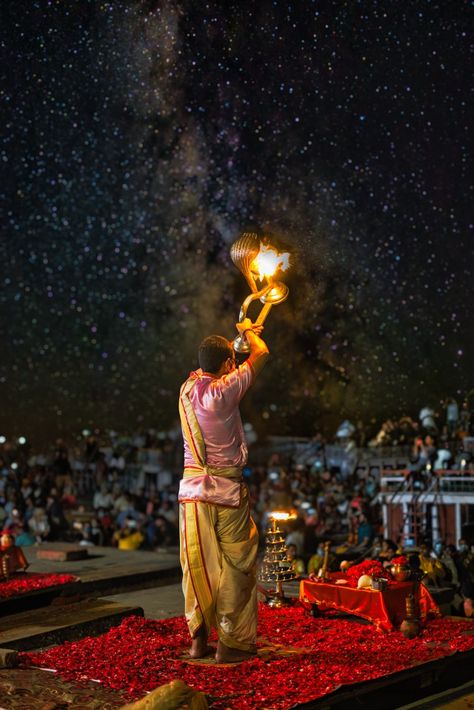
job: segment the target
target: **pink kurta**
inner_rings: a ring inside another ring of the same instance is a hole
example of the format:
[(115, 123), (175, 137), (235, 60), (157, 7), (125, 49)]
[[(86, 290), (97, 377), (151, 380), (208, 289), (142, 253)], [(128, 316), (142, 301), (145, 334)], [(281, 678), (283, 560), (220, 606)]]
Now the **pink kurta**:
[[(247, 461), (247, 447), (238, 405), (240, 401), (252, 383), (253, 379), (253, 370), (247, 361), (227, 375), (218, 378), (201, 370), (196, 371), (199, 376), (190, 394), (190, 399), (205, 442), (206, 452), (206, 465), (213, 467), (222, 468), (234, 466), (243, 467)], [(185, 439), (184, 442), (184, 459), (185, 467), (197, 465)]]

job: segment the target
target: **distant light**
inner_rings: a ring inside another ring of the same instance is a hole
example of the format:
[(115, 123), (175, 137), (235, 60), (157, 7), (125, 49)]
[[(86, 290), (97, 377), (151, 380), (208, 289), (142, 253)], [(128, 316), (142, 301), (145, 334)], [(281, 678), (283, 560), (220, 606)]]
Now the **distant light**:
[(0, 437), (0, 444), (2, 444), (6, 442), (6, 437), (2, 435)]
[(11, 465), (11, 467), (14, 471), (15, 470), (18, 468), (18, 464), (15, 462), (14, 461)]
[(18, 443), (21, 445), (27, 444), (26, 443), (26, 438), (24, 436), (20, 436), (18, 439)]
[(90, 436), (91, 432), (89, 431), (91, 430), (85, 429), (83, 431), (82, 429), (82, 434), (85, 438), (86, 437)]
[(309, 509), (311, 506), (310, 502), (306, 501), (303, 501), (301, 504), (301, 508), (305, 509)]

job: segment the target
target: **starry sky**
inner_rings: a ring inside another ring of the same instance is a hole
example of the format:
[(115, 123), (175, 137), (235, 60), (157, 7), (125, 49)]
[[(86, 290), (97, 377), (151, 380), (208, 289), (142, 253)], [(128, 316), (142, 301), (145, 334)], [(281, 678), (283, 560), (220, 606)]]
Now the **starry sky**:
[(389, 416), (415, 415), (424, 404), (438, 408), (447, 395), (461, 400), (474, 385), (472, 197), (469, 163), (473, 130), (468, 109), (470, 5), (448, 0), (404, 3), (389, 1), (220, 2), (27, 0), (3, 5), (2, 121), (0, 194), (2, 209), (0, 324), (2, 334), (0, 427), (7, 433), (21, 433), (37, 439), (76, 432), (90, 425), (121, 430), (142, 427), (165, 429), (175, 422), (177, 386), (195, 366), (199, 339), (214, 331), (231, 338), (247, 285), (228, 257), (230, 245), (242, 231), (256, 230), (284, 241), (292, 250), (289, 300), (272, 311), (265, 332), (273, 358), (245, 403), (244, 414), (259, 432), (310, 434), (320, 427), (329, 435), (344, 417), (376, 423)]

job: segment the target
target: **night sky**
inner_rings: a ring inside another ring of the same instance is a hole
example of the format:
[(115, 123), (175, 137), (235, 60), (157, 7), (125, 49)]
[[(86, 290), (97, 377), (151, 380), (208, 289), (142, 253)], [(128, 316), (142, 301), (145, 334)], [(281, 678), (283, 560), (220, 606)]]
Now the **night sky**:
[(2, 5), (3, 22), (1, 184), (2, 215), (0, 317), (2, 340), (0, 367), (2, 432), (37, 438), (76, 433), (86, 426), (165, 429), (175, 421), (178, 385), (195, 366), (199, 339), (214, 331), (231, 338), (247, 285), (230, 260), (229, 246), (242, 231), (261, 230), (287, 242), (293, 251), (289, 300), (272, 311), (265, 332), (273, 357), (243, 407), (258, 432), (312, 434), (318, 426), (330, 435), (343, 418), (370, 420), (417, 413), (424, 404), (438, 408), (446, 395), (461, 399), (474, 385), (472, 183), (470, 172), (472, 124), (468, 105), (470, 4), (458, 1), (422, 2), (293, 2), (124, 2), (6, 0)]

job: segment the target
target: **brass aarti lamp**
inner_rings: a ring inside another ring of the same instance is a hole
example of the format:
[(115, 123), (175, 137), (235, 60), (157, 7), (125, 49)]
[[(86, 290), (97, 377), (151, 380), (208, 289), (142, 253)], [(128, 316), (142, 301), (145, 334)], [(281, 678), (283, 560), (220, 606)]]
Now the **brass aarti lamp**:
[(282, 532), (278, 526), (278, 522), (285, 522), (296, 517), (290, 513), (281, 511), (275, 511), (268, 515), (271, 523), (266, 533), (265, 540), (265, 554), (259, 574), (259, 579), (263, 582), (274, 582), (276, 589), (267, 602), (268, 606), (275, 608), (280, 608), (291, 603), (289, 599), (284, 596), (283, 583), (296, 579), (296, 576), (292, 569), (292, 561), (288, 557), (288, 552)]
[[(239, 322), (243, 321), (247, 316), (248, 310), (253, 301), (259, 300), (264, 304), (254, 324), (262, 326), (272, 307), (286, 300), (289, 290), (285, 284), (275, 278), (278, 273), (285, 271), (289, 268), (290, 256), (288, 252), (280, 253), (272, 246), (267, 238), (261, 237), (254, 233), (243, 233), (232, 245), (230, 253), (232, 261), (242, 273), (250, 286), (251, 292), (240, 307)], [(247, 340), (240, 335), (234, 339), (233, 346), (237, 352), (246, 353), (250, 350)]]

